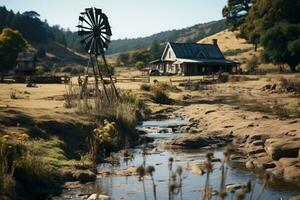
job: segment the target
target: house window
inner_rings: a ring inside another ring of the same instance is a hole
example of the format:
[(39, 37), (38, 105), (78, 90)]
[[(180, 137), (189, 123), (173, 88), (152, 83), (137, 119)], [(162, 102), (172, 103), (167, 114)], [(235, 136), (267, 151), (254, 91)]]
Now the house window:
[(171, 58), (171, 52), (169, 50), (169, 58)]

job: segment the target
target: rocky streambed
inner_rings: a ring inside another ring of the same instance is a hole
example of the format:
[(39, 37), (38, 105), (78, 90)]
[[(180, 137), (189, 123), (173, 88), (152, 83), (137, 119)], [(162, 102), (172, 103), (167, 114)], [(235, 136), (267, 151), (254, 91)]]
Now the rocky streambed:
[[(172, 170), (176, 170), (179, 165), (183, 170), (182, 179), (182, 199), (200, 199), (207, 179), (203, 167), (208, 151), (213, 153), (212, 163), (213, 167), (210, 177), (210, 184), (212, 188), (213, 199), (217, 198), (217, 192), (220, 187), (222, 161), (225, 159), (223, 152), (228, 150), (228, 145), (235, 150), (230, 156), (226, 166), (227, 170), (226, 181), (226, 199), (231, 199), (251, 181), (252, 185), (252, 192), (245, 194), (247, 199), (252, 194), (252, 199), (257, 199), (262, 192), (262, 199), (288, 199), (292, 198), (297, 199), (296, 195), (300, 195), (300, 187), (294, 182), (286, 182), (279, 176), (273, 176), (266, 178), (265, 173), (273, 169), (278, 165), (263, 157), (267, 154), (264, 146), (267, 139), (259, 135), (253, 136), (238, 137), (232, 134), (225, 134), (212, 133), (208, 135), (204, 134), (200, 134), (203, 127), (193, 120), (186, 121), (179, 118), (171, 119), (146, 121), (140, 124), (137, 128), (144, 136), (148, 143), (133, 149), (124, 150), (113, 155), (107, 159), (109, 162), (98, 165), (98, 173), (96, 182), (83, 185), (76, 183), (67, 183), (65, 192), (59, 197), (53, 199), (96, 199), (96, 193), (101, 194), (100, 199), (130, 199), (137, 200), (144, 199), (143, 187), (136, 174), (136, 168), (145, 162), (147, 167), (150, 165), (156, 167), (153, 176), (156, 185), (157, 199), (168, 199), (169, 169), (169, 157), (173, 158)], [(145, 176), (144, 180), (146, 193), (148, 199), (153, 199), (152, 186), (152, 182), (150, 176)], [(259, 160), (263, 158), (263, 162)]]

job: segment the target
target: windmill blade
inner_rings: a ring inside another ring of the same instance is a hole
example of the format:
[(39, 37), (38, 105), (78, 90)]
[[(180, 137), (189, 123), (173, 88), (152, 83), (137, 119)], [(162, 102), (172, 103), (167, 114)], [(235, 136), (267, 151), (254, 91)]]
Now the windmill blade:
[(82, 36), (93, 33), (94, 32), (90, 31), (80, 30), (79, 32), (78, 30), (78, 35), (81, 36)]
[(100, 23), (99, 18), (100, 15), (100, 19), (101, 21), (101, 17), (102, 9), (95, 8), (96, 24), (99, 24)]
[(94, 14), (93, 8), (87, 8), (85, 9), (88, 17), (94, 26), (96, 25)]
[(112, 35), (111, 29), (108, 21), (108, 17), (103, 13), (102, 14), (103, 20), (100, 26), (102, 27), (104, 24), (105, 29), (107, 30), (107, 34), (110, 35)]
[(80, 43), (83, 44), (84, 44), (86, 40), (87, 40), (92, 36), (94, 35), (91, 34), (81, 40)]
[(91, 23), (87, 21), (84, 17), (80, 16), (79, 17), (79, 21), (84, 22), (85, 22), (92, 27)]
[(100, 37), (99, 39), (100, 39), (102, 47), (104, 47), (106, 50), (108, 48), (108, 44)]
[(90, 46), (93, 39), (94, 38), (90, 38), (86, 43), (84, 40), (84, 48), (88, 51)]
[(92, 30), (92, 28), (80, 25), (77, 25), (76, 27), (81, 29), (85, 29)]
[(110, 39), (102, 35), (101, 34), (101, 38), (105, 40), (105, 43), (110, 43), (112, 41)]

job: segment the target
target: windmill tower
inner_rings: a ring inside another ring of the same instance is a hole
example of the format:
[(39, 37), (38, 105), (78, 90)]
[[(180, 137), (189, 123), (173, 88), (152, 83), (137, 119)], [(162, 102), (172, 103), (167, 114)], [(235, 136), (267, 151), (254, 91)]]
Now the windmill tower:
[[(80, 13), (78, 26), (78, 34), (81, 38), (80, 42), (89, 55), (89, 60), (87, 66), (85, 79), (82, 86), (81, 91), (81, 95), (87, 87), (88, 81), (88, 71), (91, 66), (93, 71), (93, 75), (95, 79), (95, 89), (96, 95), (100, 95), (101, 91), (99, 88), (98, 76), (102, 85), (104, 94), (108, 101), (110, 101), (115, 98), (118, 99), (119, 95), (113, 81), (111, 72), (109, 69), (105, 56), (105, 52), (108, 48), (108, 44), (112, 41), (110, 38), (112, 34), (110, 26), (108, 21), (108, 17), (103, 13), (101, 9), (95, 8), (86, 8), (84, 12)], [(109, 79), (109, 84), (107, 84), (104, 79), (103, 72), (107, 72)], [(98, 61), (99, 55), (103, 60), (103, 66), (100, 66)], [(110, 86), (113, 92), (109, 94), (108, 88), (110, 84)]]

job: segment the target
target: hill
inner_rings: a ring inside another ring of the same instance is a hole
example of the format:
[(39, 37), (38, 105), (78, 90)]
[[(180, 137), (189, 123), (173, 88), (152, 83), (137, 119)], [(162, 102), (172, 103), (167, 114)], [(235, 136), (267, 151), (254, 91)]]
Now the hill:
[(152, 42), (156, 40), (159, 43), (165, 43), (170, 41), (173, 42), (196, 42), (201, 39), (205, 37), (221, 31), (226, 29), (225, 20), (218, 20), (220, 21), (215, 21), (207, 23), (200, 24), (194, 25), (194, 26), (176, 30), (165, 31), (151, 35), (151, 36), (132, 39), (125, 39), (113, 40), (109, 47), (108, 54), (113, 54), (117, 53), (130, 51), (143, 48), (148, 48), (151, 46)]
[(259, 47), (257, 51), (255, 53), (254, 49), (254, 45), (250, 44), (246, 40), (239, 38), (236, 37), (238, 31), (231, 31), (227, 29), (225, 30), (217, 33), (202, 39), (197, 42), (200, 43), (212, 43), (213, 38), (218, 40), (218, 44), (225, 57), (228, 59), (233, 60), (240, 62), (241, 62), (241, 66), (244, 70), (248, 61), (255, 56), (258, 58), (258, 67), (265, 70), (267, 69), (274, 68), (274, 66), (275, 65), (262, 63), (260, 60), (260, 55), (263, 49), (262, 47)]

